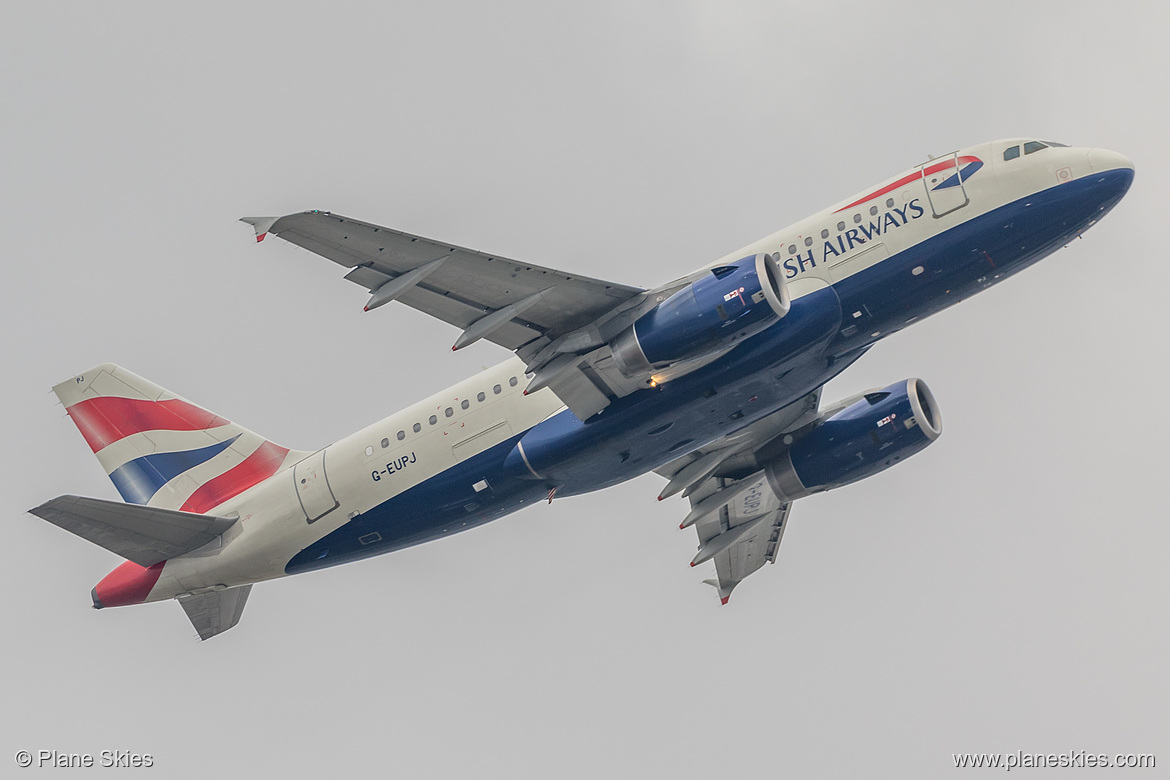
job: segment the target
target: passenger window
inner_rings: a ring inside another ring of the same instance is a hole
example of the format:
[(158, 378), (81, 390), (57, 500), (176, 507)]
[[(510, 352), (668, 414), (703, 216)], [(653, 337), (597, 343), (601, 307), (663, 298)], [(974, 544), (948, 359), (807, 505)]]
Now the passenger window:
[(888, 198), (886, 201), (886, 207), (889, 208), (893, 208), (895, 204), (895, 202), (893, 198)]
[(444, 411), (445, 417), (449, 418), (453, 416), (453, 408), (451, 407), (447, 407)]
[(846, 226), (845, 222), (841, 221), (837, 223), (837, 230), (840, 232), (844, 232), (846, 228)]
[(477, 401), (480, 402), (484, 402), (486, 397), (484, 392), (479, 392), (477, 396)]
[(862, 215), (859, 213), (857, 213), (853, 215), (853, 221), (857, 224), (859, 224), (862, 220)]
[(428, 423), (433, 426), (433, 425), (437, 424), (437, 416), (432, 414), (429, 418)]
[(461, 403), (461, 408), (464, 410), (468, 409), (470, 404), (469, 400), (464, 399)]
[(1018, 158), (1020, 154), (1020, 149), (1018, 145), (1006, 149), (1002, 158), (1006, 161)]
[(493, 387), (493, 393), (496, 394), (500, 394), (502, 390), (501, 385), (498, 384)]
[(389, 445), (389, 439), (387, 438), (383, 438), (380, 443), (382, 448), (387, 448)]
[(371, 446), (367, 446), (365, 449), (365, 454), (368, 456), (372, 456), (374, 452), (374, 448)]
[(1024, 144), (1024, 153), (1025, 155), (1033, 153), (1045, 148), (1047, 148), (1046, 144), (1038, 141), (1032, 141)]
[(518, 378), (514, 376), (509, 379), (509, 384), (512, 388), (513, 387), (517, 386), (518, 382)]
[(405, 430), (400, 430), (397, 434), (397, 439), (400, 441), (404, 440), (406, 436), (406, 434)]
[(813, 242), (813, 238), (810, 236), (805, 238), (804, 243), (806, 247), (808, 247), (812, 246)]
[(795, 245), (791, 245), (788, 247), (788, 251), (790, 255), (794, 255), (796, 253), (796, 249), (797, 249)]
[(871, 206), (870, 211), (870, 215), (872, 216), (877, 215), (878, 211), (878, 207), (876, 206)]
[(829, 235), (829, 233), (828, 229), (823, 229), (821, 232), (821, 238), (824, 239), (828, 239)]
[(419, 423), (415, 423), (412, 428), (413, 432), (418, 434), (421, 430), (421, 424)]

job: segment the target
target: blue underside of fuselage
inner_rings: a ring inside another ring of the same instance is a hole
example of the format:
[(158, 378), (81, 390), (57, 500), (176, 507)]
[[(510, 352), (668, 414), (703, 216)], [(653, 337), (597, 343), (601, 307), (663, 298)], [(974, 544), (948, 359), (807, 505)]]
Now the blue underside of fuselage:
[[(554, 486), (561, 497), (614, 485), (655, 468), (799, 400), (843, 370), (876, 341), (1020, 271), (1069, 242), (1117, 204), (1132, 182), (1133, 171), (1123, 169), (1089, 176), (1030, 196), (968, 221), (798, 301), (790, 315), (705, 367), (667, 383), (626, 396), (583, 424), (567, 410), (512, 438), (452, 467), (355, 518), (292, 557), (285, 569), (288, 574), (323, 568), (412, 546), (481, 525), (542, 499)], [(521, 438), (540, 478), (504, 465), (506, 458)], [(489, 487), (477, 491), (473, 486), (483, 481)]]

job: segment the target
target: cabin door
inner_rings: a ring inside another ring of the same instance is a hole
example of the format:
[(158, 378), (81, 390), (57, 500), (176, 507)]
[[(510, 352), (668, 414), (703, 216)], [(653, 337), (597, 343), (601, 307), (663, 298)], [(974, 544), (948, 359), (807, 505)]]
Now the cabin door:
[(325, 455), (328, 450), (321, 450), (296, 464), (294, 468), (294, 477), (299, 500), (308, 523), (312, 523), (335, 509), (339, 506), (330, 488), (325, 469)]
[(963, 179), (962, 166), (957, 151), (952, 154), (923, 163), (920, 168), (922, 182), (934, 218), (939, 218), (963, 208), (971, 202)]

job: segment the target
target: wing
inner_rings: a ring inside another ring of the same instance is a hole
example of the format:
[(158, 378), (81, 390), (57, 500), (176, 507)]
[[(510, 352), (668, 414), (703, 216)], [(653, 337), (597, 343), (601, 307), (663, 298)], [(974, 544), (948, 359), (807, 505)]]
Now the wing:
[(239, 621), (253, 585), (247, 585), (180, 598), (179, 602), (198, 634), (201, 640), (206, 640), (235, 626)]
[(64, 494), (28, 511), (33, 514), (144, 567), (190, 552), (213, 542), (237, 522), (238, 517), (219, 517)]
[(455, 343), (456, 349), (483, 338), (530, 357), (561, 336), (597, 321), (622, 303), (641, 294), (643, 290), (487, 254), (320, 211), (311, 211), (274, 218), (244, 218), (256, 228), (258, 241), (270, 233), (351, 269), (345, 278), (372, 291), (367, 310), (397, 300), (460, 328), (464, 332)]
[(740, 485), (734, 480), (711, 479), (710, 492), (699, 491), (692, 495), (692, 505), (718, 490), (742, 487), (745, 492), (715, 515), (706, 517), (695, 524), (701, 550), (692, 565), (711, 560), (715, 563), (717, 579), (705, 581), (717, 588), (722, 604), (727, 603), (734, 588), (766, 563), (775, 563), (776, 555), (786, 527), (791, 504), (778, 501), (766, 487), (762, 478), (749, 485)]
[[(718, 578), (706, 581), (717, 588), (722, 603), (726, 605), (734, 587), (767, 563), (774, 563), (787, 525), (791, 505), (778, 499), (765, 483), (760, 465), (783, 445), (784, 434), (814, 422), (821, 415), (818, 411), (820, 393), (819, 388), (788, 406), (725, 438), (693, 452), (657, 471), (670, 480), (659, 496), (660, 500), (680, 492), (689, 499), (692, 510), (680, 527), (695, 526), (700, 548), (692, 562), (692, 567), (713, 560)], [(718, 511), (711, 511), (712, 504), (718, 506)]]

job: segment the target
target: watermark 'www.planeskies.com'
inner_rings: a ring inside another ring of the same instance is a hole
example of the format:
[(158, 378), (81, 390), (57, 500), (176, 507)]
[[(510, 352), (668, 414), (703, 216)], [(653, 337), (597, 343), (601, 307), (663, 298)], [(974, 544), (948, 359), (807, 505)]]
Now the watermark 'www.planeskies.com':
[(952, 754), (955, 768), (997, 768), (1005, 770), (1035, 768), (1154, 768), (1156, 763), (1154, 754), (1121, 753), (1117, 754), (1095, 754), (1084, 751), (1069, 751), (1062, 753), (1028, 753), (1021, 750), (1014, 753), (974, 753)]

